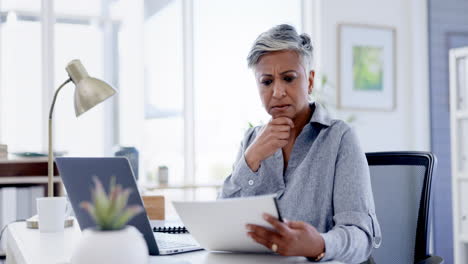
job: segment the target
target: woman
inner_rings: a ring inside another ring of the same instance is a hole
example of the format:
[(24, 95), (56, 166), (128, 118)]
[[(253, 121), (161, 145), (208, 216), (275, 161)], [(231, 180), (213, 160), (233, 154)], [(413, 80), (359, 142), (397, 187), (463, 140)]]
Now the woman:
[(279, 25), (261, 34), (256, 40), (248, 56), (248, 64), (253, 70), (262, 102), (271, 119), (266, 125), (256, 127), (248, 130), (243, 141), (231, 175), (225, 180), (221, 197), (226, 198), (277, 193), (279, 211), (285, 219), (295, 220), (281, 222), (269, 215), (264, 215), (265, 219), (276, 229), (273, 230), (254, 225), (247, 225), (247, 233), (253, 240), (282, 255), (295, 256), (304, 256), (311, 260), (336, 260), (348, 263), (359, 263), (368, 259), (372, 249), (380, 244), (380, 229), (376, 218), (367, 162), (352, 129), (343, 121), (331, 119), (320, 104), (308, 102), (314, 83), (314, 72), (311, 68), (312, 60), (312, 48), (309, 37), (305, 34), (299, 35), (291, 25)]

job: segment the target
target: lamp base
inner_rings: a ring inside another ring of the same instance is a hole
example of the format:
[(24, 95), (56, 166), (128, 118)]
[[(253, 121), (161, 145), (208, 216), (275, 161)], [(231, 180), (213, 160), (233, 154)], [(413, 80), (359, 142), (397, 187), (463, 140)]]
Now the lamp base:
[[(27, 228), (36, 229), (40, 228), (39, 227), (39, 224), (38, 215), (34, 215), (26, 220), (26, 222)], [(74, 217), (70, 216), (69, 216), (65, 219), (64, 223), (64, 227), (69, 227), (73, 226), (74, 222)]]

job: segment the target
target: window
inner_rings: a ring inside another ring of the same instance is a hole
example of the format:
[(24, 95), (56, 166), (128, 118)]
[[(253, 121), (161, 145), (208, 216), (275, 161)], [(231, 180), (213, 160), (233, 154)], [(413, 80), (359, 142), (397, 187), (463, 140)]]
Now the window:
[(247, 67), (246, 57), (254, 41), (259, 34), (275, 25), (284, 23), (293, 24), (299, 31), (301, 18), (300, 1), (288, 1), (286, 6), (283, 0), (269, 0), (251, 1), (247, 0), (231, 1), (203, 0), (194, 5), (194, 62), (195, 84), (195, 111), (196, 173), (195, 177), (197, 183), (221, 183), (230, 172), (244, 134), (250, 123), (256, 125), (262, 122), (267, 122), (269, 118), (262, 106), (257, 90), (255, 80), (251, 71)]
[[(55, 151), (67, 151), (69, 155), (76, 156), (102, 156), (105, 152), (105, 143), (104, 133), (110, 131), (105, 129), (106, 122), (105, 109), (106, 104), (100, 104), (90, 110), (78, 118), (75, 117), (74, 102), (74, 89), (72, 83), (62, 89), (57, 100), (54, 112), (54, 120), (56, 135)], [(71, 60), (79, 58), (90, 75), (96, 78), (103, 79), (103, 49), (101, 29), (97, 25), (91, 24), (73, 24), (57, 23), (55, 26), (55, 60), (54, 67), (55, 87), (57, 87), (67, 79), (68, 75), (64, 68)]]
[(33, 0), (2, 0), (0, 3), (3, 10), (1, 11), (10, 10), (18, 10), (35, 12), (39, 12), (41, 7), (41, 1)]
[(182, 18), (182, 0), (169, 1), (165, 4), (153, 8), (147, 7), (144, 25), (144, 51), (145, 81), (144, 112), (145, 116), (144, 127), (144, 145), (141, 151), (149, 182), (156, 181), (158, 166), (168, 166), (170, 175), (169, 183), (179, 185), (183, 184), (184, 164), (184, 121), (183, 117), (184, 101), (183, 73)]
[(69, 60), (79, 58), (91, 75), (109, 82), (119, 91), (113, 102), (106, 101), (78, 119), (74, 118), (73, 87), (65, 87), (60, 93), (54, 114), (55, 134), (55, 150), (78, 156), (108, 156), (113, 154), (112, 147), (116, 144), (136, 146), (140, 153), (140, 180), (143, 185), (156, 185), (158, 166), (167, 166), (169, 170), (169, 183), (173, 189), (158, 190), (167, 195), (167, 199), (213, 199), (216, 195), (216, 188), (230, 172), (243, 135), (250, 123), (256, 125), (269, 119), (261, 105), (253, 75), (246, 65), (246, 55), (258, 34), (279, 23), (289, 23), (301, 30), (303, 0), (286, 1), (281, 0), (231, 1), (204, 0), (196, 1), (175, 0), (159, 1), (104, 0), (100, 1), (86, 0), (86, 4), (76, 6), (72, 0), (54, 1), (55, 24), (47, 30), (53, 30), (53, 69), (45, 72), (53, 77), (54, 87), (43, 87), (43, 60), (49, 59), (41, 54), (41, 38), (47, 35), (39, 20), (41, 13), (52, 10), (41, 10), (40, 1), (24, 0), (19, 1), (1, 0), (0, 32), (0, 141), (8, 144), (12, 151), (46, 151), (47, 142), (46, 129), (50, 98), (44, 95), (57, 88), (68, 77), (64, 69)]
[[(189, 5), (182, 1), (166, 1), (164, 5), (144, 6), (151, 11), (145, 10), (145, 112), (145, 136), (142, 151), (145, 157), (146, 169), (149, 173), (151, 183), (156, 178), (154, 174), (158, 165), (168, 165), (169, 171), (170, 185), (196, 186), (183, 191), (171, 190), (159, 191), (172, 199), (215, 199), (218, 190), (212, 186), (222, 184), (222, 180), (230, 173), (243, 135), (250, 123), (257, 124), (268, 121), (268, 117), (262, 107), (253, 76), (246, 64), (246, 57), (250, 47), (258, 34), (279, 23), (289, 23), (301, 29), (301, 0), (285, 2), (264, 0), (260, 1), (230, 1), (200, 0)], [(194, 157), (184, 149), (184, 118), (193, 118), (195, 129), (185, 136), (195, 146)], [(183, 101), (184, 79), (193, 74), (194, 81), (191, 102)], [(191, 157), (195, 162), (194, 183), (185, 177), (183, 167)], [(193, 44), (188, 48), (189, 52), (184, 52), (183, 41), (189, 40), (193, 34)], [(192, 102), (194, 106), (194, 113), (183, 115), (183, 109), (187, 110)], [(190, 72), (184, 72), (183, 63), (191, 63)], [(192, 19), (189, 23), (183, 24), (184, 19)], [(184, 12), (184, 8), (189, 10), (188, 18)], [(194, 57), (192, 61), (186, 57)]]
[(16, 151), (39, 151), (43, 148), (42, 141), (42, 124), (43, 120), (42, 113), (41, 66), (41, 52), (40, 27), (39, 23), (26, 20), (24, 16), (15, 12), (3, 13), (2, 19), (3, 23), (0, 24), (0, 126), (1, 130), (0, 137), (0, 142), (8, 144), (9, 150)]
[[(69, 1), (55, 1), (54, 12), (55, 24), (46, 30), (41, 24), (41, 15), (52, 11), (41, 9), (41, 1), (12, 1), (6, 0), (2, 4), (0, 30), (0, 141), (7, 143), (11, 152), (21, 152), (26, 151), (47, 152), (47, 116), (51, 100), (48, 95), (69, 77), (64, 68), (73, 59), (80, 59), (91, 76), (105, 80), (115, 86), (117, 82), (114, 76), (105, 73), (112, 72), (118, 67), (118, 60), (109, 62), (109, 58), (104, 51), (113, 51), (118, 50), (111, 38), (116, 37), (106, 32), (116, 32), (119, 24), (111, 19), (105, 19), (100, 1), (86, 0), (87, 4), (78, 6)], [(73, 106), (73, 84), (68, 84), (59, 94), (54, 113), (54, 151), (64, 151), (70, 155), (102, 156), (110, 153), (114, 143), (113, 128), (106, 120), (111, 119), (116, 115), (104, 105), (100, 105), (90, 110), (91, 113), (76, 119)], [(47, 37), (52, 30), (54, 34), (51, 40), (55, 43), (46, 49), (54, 55), (49, 57), (43, 56), (42, 39)], [(53, 87), (45, 87), (41, 80), (48, 76), (54, 77)], [(53, 60), (54, 69), (45, 69), (43, 62)], [(108, 9), (113, 5), (102, 5)]]

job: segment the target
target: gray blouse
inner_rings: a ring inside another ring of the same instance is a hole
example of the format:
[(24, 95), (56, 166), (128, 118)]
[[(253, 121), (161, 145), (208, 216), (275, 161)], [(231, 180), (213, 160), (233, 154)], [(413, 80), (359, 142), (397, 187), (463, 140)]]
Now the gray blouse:
[(326, 252), (323, 261), (330, 260), (335, 260), (347, 263), (359, 263), (365, 261), (369, 256), (373, 247), (379, 247), (381, 240), (380, 228), (376, 217), (368, 167), (365, 155), (360, 147), (356, 136), (352, 129), (343, 121), (331, 119), (323, 107), (313, 102), (310, 106), (313, 112), (310, 122), (305, 126), (296, 139), (291, 154), (285, 173), (283, 173), (283, 157), (281, 148), (273, 155), (261, 162), (260, 167), (257, 172), (253, 172), (248, 166), (244, 157), (245, 149), (252, 143), (261, 127), (257, 126), (248, 130), (244, 138), (231, 175), (226, 178), (220, 196), (224, 198), (251, 196), (276, 193), (278, 198), (278, 204), (281, 215), (288, 220), (309, 222), (320, 232), (325, 242)]

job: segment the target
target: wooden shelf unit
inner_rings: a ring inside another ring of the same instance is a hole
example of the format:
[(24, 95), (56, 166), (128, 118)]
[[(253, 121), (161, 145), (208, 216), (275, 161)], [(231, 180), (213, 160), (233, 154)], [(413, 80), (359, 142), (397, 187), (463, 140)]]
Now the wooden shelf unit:
[(468, 263), (468, 47), (450, 50), (450, 112), (451, 134), (451, 160), (452, 182), (452, 201), (453, 223), (453, 234), (454, 264)]
[[(0, 159), (0, 187), (22, 187), (39, 185), (44, 187), (45, 192), (44, 195), (46, 197), (48, 188), (47, 185), (47, 177), (48, 165), (47, 158), (26, 158), (22, 159)], [(54, 166), (54, 196), (62, 195), (62, 184), (56, 166)]]

